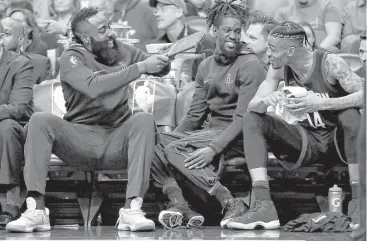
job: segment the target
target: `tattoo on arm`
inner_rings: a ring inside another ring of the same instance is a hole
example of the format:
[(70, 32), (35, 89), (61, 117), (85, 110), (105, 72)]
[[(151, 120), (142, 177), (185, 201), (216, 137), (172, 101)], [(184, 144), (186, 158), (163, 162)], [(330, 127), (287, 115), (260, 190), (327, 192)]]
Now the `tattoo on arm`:
[(331, 78), (336, 79), (344, 90), (349, 93), (354, 93), (363, 90), (363, 86), (364, 82), (362, 78), (361, 78), (351, 70), (347, 62), (341, 57), (337, 55), (333, 54), (329, 54), (326, 58), (324, 64), (326, 71), (328, 77)]
[(363, 105), (363, 91), (364, 83), (363, 79), (353, 72), (351, 70), (349, 66), (345, 60), (338, 56), (334, 54), (329, 54), (326, 58), (324, 64), (328, 78), (336, 79), (344, 90), (350, 94), (343, 97), (336, 98), (332, 98), (328, 100), (324, 108), (330, 110), (340, 110), (349, 108), (362, 107)]

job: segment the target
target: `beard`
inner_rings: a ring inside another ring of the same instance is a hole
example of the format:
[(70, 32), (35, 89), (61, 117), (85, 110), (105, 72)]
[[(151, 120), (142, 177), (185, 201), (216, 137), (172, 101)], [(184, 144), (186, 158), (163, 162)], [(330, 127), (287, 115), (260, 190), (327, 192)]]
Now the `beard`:
[[(107, 38), (106, 40), (102, 41), (96, 41), (92, 38), (91, 37), (92, 53), (97, 56), (97, 61), (103, 64), (108, 66), (112, 66), (118, 62), (122, 57), (122, 55), (118, 47), (117, 43), (116, 38)], [(108, 41), (110, 41), (112, 39), (114, 45), (113, 49), (108, 46)]]

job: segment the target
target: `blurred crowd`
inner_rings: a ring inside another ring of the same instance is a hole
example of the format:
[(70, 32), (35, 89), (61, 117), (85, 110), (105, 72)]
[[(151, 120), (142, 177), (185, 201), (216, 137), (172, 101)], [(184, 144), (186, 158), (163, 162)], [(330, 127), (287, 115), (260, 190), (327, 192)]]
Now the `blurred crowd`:
[[(112, 23), (123, 23), (131, 27), (129, 34), (130, 38), (138, 40), (134, 45), (140, 49), (145, 50), (146, 43), (160, 43), (167, 32), (169, 37), (164, 42), (174, 42), (182, 30), (177, 22), (181, 19), (183, 28), (186, 24), (195, 29), (205, 28), (205, 10), (213, 4), (213, 0), (185, 0), (185, 6), (177, 6), (183, 10), (181, 14), (176, 14), (174, 9), (158, 9), (152, 0), (117, 0), (0, 0), (0, 18), (10, 17), (19, 20), (25, 26), (26, 36), (22, 49), (26, 52), (47, 56), (47, 51), (57, 49), (57, 56), (62, 52), (62, 40), (69, 38), (69, 23), (72, 16), (75, 11), (85, 6), (94, 6), (100, 8)], [(366, 30), (366, 0), (238, 0), (238, 4), (244, 5), (248, 10), (248, 18), (257, 14), (266, 15), (280, 22), (287, 20), (302, 23), (308, 34), (308, 39), (313, 46), (334, 52), (351, 53), (358, 54), (358, 42), (360, 34)]]

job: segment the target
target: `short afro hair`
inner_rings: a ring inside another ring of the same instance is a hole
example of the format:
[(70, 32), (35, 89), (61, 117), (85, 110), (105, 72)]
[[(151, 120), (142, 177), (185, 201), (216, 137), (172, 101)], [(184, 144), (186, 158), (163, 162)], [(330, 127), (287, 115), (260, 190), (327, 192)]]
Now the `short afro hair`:
[(233, 17), (240, 20), (243, 25), (247, 24), (246, 23), (245, 16), (246, 18), (246, 8), (242, 5), (234, 3), (237, 0), (216, 0), (214, 5), (210, 8), (206, 10), (207, 15), (206, 19), (208, 27), (214, 26), (219, 27), (219, 20), (224, 17)]
[(279, 23), (273, 18), (269, 16), (263, 15), (254, 15), (250, 20), (248, 26), (255, 24), (259, 24), (263, 25), (263, 27), (262, 31), (264, 35), (264, 36), (268, 36), (268, 35)]
[(74, 14), (71, 20), (71, 29), (74, 36), (75, 41), (78, 43), (82, 43), (82, 42), (76, 33), (78, 32), (78, 28), (81, 23), (86, 21), (89, 18), (96, 15), (99, 11), (99, 9), (94, 7), (86, 7), (88, 8), (83, 8), (74, 13)]

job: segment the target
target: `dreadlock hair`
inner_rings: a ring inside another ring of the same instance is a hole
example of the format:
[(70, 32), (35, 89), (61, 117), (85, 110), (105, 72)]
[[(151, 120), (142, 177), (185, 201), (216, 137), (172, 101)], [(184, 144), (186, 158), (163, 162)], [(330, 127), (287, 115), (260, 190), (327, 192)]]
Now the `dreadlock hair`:
[(265, 36), (265, 37), (279, 24), (274, 18), (264, 15), (256, 15), (250, 19), (248, 26), (249, 26), (253, 24), (259, 24), (263, 25), (262, 32)]
[(78, 30), (79, 24), (85, 21), (89, 18), (95, 15), (99, 12), (98, 8), (92, 7), (86, 7), (88, 8), (83, 8), (76, 12), (75, 13), (72, 18), (71, 21), (71, 29), (74, 36), (74, 41), (80, 44), (82, 43), (80, 37), (75, 33), (79, 31)]
[(246, 8), (239, 4), (237, 4), (233, 3), (237, 0), (216, 0), (214, 6), (206, 10), (207, 15), (206, 20), (207, 24), (209, 28), (213, 25), (218, 28), (221, 18), (226, 17), (233, 17), (240, 20), (243, 25), (247, 24), (246, 23), (245, 17), (246, 13)]

